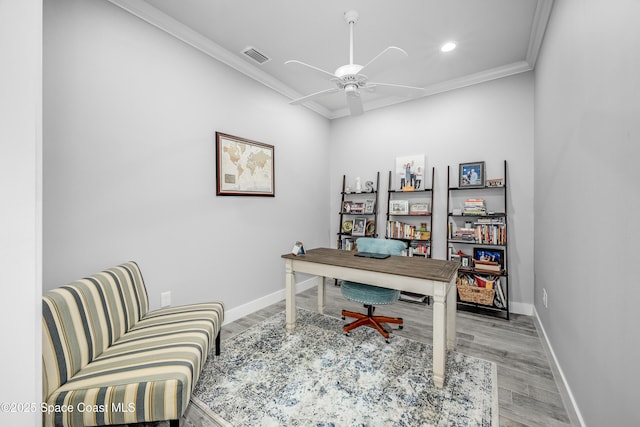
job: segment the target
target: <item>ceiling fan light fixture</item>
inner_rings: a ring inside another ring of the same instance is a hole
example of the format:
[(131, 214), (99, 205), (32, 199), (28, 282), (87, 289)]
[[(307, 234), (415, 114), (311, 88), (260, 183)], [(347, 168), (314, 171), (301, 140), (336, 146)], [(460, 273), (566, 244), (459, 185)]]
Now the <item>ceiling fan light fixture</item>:
[(447, 53), (445, 52), (450, 52), (454, 50), (457, 46), (456, 42), (450, 41), (445, 43), (441, 46), (441, 51)]
[(350, 83), (346, 85), (345, 85), (344, 89), (345, 93), (349, 96), (357, 96), (358, 90), (358, 88), (356, 84), (354, 83)]

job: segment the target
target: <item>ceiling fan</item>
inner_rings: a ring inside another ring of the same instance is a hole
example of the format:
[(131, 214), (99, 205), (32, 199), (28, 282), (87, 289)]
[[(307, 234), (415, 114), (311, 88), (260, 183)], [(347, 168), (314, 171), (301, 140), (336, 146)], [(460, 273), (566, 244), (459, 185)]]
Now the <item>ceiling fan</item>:
[(400, 60), (404, 59), (409, 56), (403, 49), (393, 46), (387, 47), (364, 66), (353, 63), (354, 53), (353, 43), (354, 27), (360, 15), (355, 11), (349, 11), (344, 14), (345, 21), (350, 25), (350, 56), (349, 63), (340, 67), (333, 73), (324, 70), (297, 60), (289, 60), (284, 64), (298, 64), (319, 73), (325, 77), (329, 77), (337, 86), (296, 99), (289, 103), (294, 104), (299, 104), (342, 91), (344, 91), (351, 115), (358, 115), (363, 113), (363, 106), (360, 91), (378, 92), (405, 97), (416, 97), (426, 93), (423, 88), (386, 83), (369, 82), (369, 77), (393, 65)]

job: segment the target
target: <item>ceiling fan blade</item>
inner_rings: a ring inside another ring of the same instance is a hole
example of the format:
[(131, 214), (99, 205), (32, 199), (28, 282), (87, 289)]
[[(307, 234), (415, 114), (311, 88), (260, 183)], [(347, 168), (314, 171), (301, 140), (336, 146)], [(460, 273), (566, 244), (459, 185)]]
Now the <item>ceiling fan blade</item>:
[(365, 65), (359, 72), (359, 74), (363, 74), (369, 77), (374, 76), (388, 68), (396, 65), (401, 61), (407, 58), (408, 54), (402, 49), (394, 46), (391, 46), (386, 48)]
[(327, 76), (331, 78), (335, 78), (335, 75), (332, 73), (314, 66), (309, 64), (307, 64), (297, 60), (289, 60), (285, 62), (285, 65), (292, 64), (297, 64), (305, 67), (309, 69), (313, 70), (317, 73), (321, 74), (323, 78), (326, 78)]
[(412, 98), (422, 96), (426, 94), (426, 92), (424, 88), (410, 86), (382, 83), (368, 82), (365, 87), (368, 91), (400, 96), (405, 97)]
[(363, 105), (359, 93), (355, 92), (349, 92), (346, 96), (349, 109), (352, 116), (356, 116), (363, 113)]
[(322, 97), (340, 91), (340, 89), (336, 87), (337, 88), (332, 88), (328, 89), (318, 92), (290, 101), (290, 104), (296, 105)]

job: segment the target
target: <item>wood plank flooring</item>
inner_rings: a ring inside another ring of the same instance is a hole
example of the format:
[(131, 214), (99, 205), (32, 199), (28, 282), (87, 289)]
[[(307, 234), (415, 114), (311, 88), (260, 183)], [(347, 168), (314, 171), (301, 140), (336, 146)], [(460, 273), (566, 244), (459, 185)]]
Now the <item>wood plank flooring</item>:
[[(495, 362), (498, 368), (500, 426), (556, 426), (580, 426), (562, 383), (554, 374), (554, 368), (550, 361), (549, 352), (539, 334), (533, 317), (513, 314), (510, 321), (459, 311), (457, 315), (457, 351)], [(392, 305), (378, 308), (377, 314), (384, 314), (396, 317), (403, 317), (405, 324), (402, 330), (395, 330), (393, 334), (432, 344), (432, 312), (430, 306), (400, 301)], [(286, 304), (282, 301), (224, 326), (222, 332), (222, 351), (224, 351), (224, 340), (237, 334), (274, 314), (284, 310)], [(326, 283), (326, 315), (339, 317), (342, 309), (363, 311), (362, 305), (343, 299), (332, 278)], [(197, 406), (190, 404), (183, 425), (206, 426), (205, 418)], [(297, 295), (297, 306), (316, 311), (316, 289), (314, 288)]]

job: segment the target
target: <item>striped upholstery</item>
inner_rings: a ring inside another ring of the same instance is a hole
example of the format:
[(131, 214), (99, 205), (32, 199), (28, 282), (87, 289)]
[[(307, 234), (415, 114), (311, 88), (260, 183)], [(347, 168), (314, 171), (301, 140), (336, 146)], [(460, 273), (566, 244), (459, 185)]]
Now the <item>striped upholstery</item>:
[(44, 401), (49, 405), (58, 405), (73, 408), (70, 412), (44, 413), (44, 426), (89, 426), (178, 419), (182, 416), (189, 402), (192, 390), (220, 331), (224, 315), (223, 304), (214, 302), (173, 307), (148, 312), (148, 297), (138, 266), (130, 262), (46, 293), (43, 297), (43, 385)]

